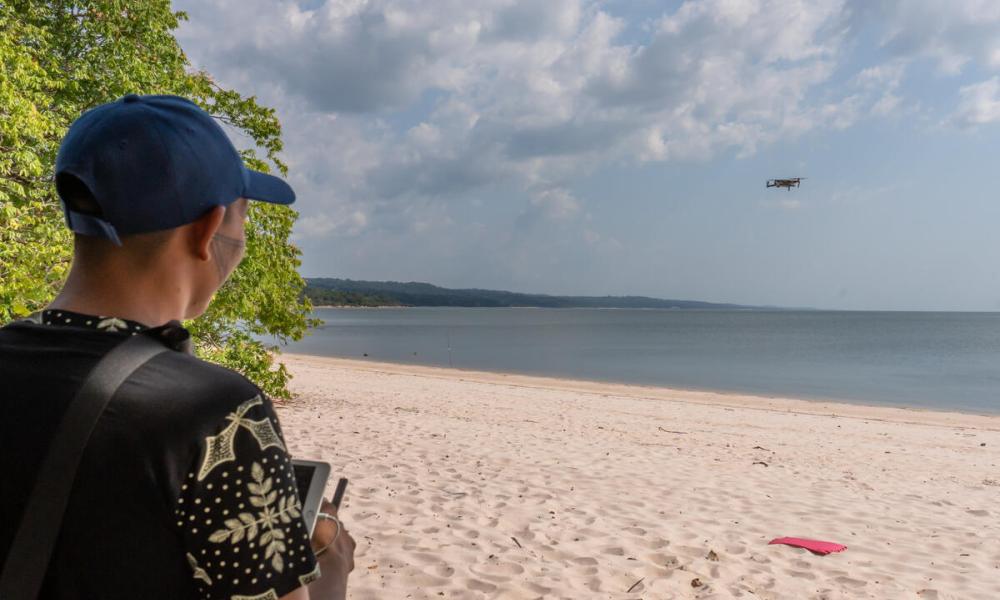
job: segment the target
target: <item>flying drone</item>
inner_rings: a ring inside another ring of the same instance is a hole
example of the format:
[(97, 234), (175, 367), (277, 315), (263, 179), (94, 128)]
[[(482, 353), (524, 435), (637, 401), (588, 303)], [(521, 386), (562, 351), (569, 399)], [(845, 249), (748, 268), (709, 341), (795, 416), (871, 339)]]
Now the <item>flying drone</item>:
[(792, 187), (799, 187), (800, 183), (804, 178), (791, 178), (787, 179), (774, 179), (766, 181), (766, 187), (769, 188), (773, 187), (777, 188), (781, 188), (783, 187), (790, 191)]

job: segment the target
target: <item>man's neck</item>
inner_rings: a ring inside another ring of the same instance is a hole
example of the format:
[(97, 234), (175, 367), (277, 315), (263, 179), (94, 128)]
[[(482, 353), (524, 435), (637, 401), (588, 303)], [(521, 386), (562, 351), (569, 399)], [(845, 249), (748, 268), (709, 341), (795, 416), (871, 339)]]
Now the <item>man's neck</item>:
[(169, 285), (145, 285), (140, 281), (120, 282), (104, 280), (100, 285), (86, 284), (81, 281), (101, 281), (92, 277), (82, 277), (71, 272), (70, 276), (60, 293), (46, 308), (59, 309), (91, 315), (116, 317), (134, 321), (150, 327), (155, 327), (172, 320), (182, 320), (184, 316), (184, 303), (179, 289), (171, 290)]

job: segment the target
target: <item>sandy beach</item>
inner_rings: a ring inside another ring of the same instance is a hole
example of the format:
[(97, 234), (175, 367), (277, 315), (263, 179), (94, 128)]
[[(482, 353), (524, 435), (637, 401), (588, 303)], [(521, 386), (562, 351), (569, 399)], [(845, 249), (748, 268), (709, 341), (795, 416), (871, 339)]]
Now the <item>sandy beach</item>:
[[(293, 456), (328, 460), (335, 470), (328, 495), (341, 472), (352, 480), (341, 513), (358, 543), (350, 599), (442, 598), (581, 599), (761, 598), (765, 599), (910, 598), (996, 599), (1000, 591), (1000, 417), (673, 390), (285, 354), (297, 398), (277, 409)], [(767, 542), (786, 535), (843, 543), (848, 550), (825, 556)]]

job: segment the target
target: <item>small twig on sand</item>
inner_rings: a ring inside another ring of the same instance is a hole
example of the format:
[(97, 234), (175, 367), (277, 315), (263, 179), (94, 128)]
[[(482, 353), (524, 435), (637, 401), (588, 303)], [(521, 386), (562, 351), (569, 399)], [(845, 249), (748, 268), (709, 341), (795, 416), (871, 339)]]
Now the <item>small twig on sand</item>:
[(771, 451), (768, 449), (763, 447), (758, 445), (759, 446), (754, 446), (753, 450), (754, 449), (756, 450)]
[(679, 431), (667, 430), (661, 427), (658, 427), (658, 430), (663, 432), (675, 434), (687, 434), (687, 432), (681, 431)]
[(644, 580), (644, 576), (643, 578), (641, 578), (633, 584), (632, 585), (627, 591), (626, 589), (626, 593), (629, 593)]
[(767, 463), (763, 461), (757, 461), (752, 463), (754, 464), (752, 465), (762, 465), (766, 467), (770, 466)]
[(523, 548), (519, 542), (516, 538), (512, 536), (511, 538), (518, 547), (519, 548)]

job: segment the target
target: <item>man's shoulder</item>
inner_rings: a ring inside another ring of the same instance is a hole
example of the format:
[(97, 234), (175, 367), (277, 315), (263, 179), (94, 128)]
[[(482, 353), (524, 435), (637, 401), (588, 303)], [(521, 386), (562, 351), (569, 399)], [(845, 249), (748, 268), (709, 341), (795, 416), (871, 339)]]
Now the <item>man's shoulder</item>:
[(157, 374), (169, 379), (179, 385), (210, 389), (223, 389), (234, 388), (238, 390), (247, 389), (258, 389), (256, 385), (242, 374), (237, 371), (183, 352), (172, 351), (163, 353), (157, 356), (160, 362), (156, 370)]
[(138, 401), (148, 402), (151, 395), (168, 405), (170, 412), (198, 413), (208, 419), (221, 418), (247, 401), (256, 398), (269, 402), (260, 388), (241, 373), (231, 369), (182, 352), (170, 352), (159, 355), (136, 376), (134, 393)]
[[(130, 376), (116, 394), (115, 405), (131, 418), (172, 423), (188, 423), (217, 422), (245, 402), (259, 396), (265, 404), (270, 402), (257, 385), (239, 372), (180, 351), (169, 351), (156, 356)], [(29, 319), (21, 319), (0, 328), (0, 366), (11, 369), (19, 366), (26, 371), (21, 378), (28, 382), (40, 382), (40, 375), (46, 372), (59, 374), (46, 380), (53, 384), (62, 379), (80, 381), (95, 364), (121, 340), (122, 335), (83, 328), (56, 328), (39, 324)], [(32, 383), (32, 388), (45, 387), (44, 383)], [(12, 364), (3, 364), (8, 357)]]

